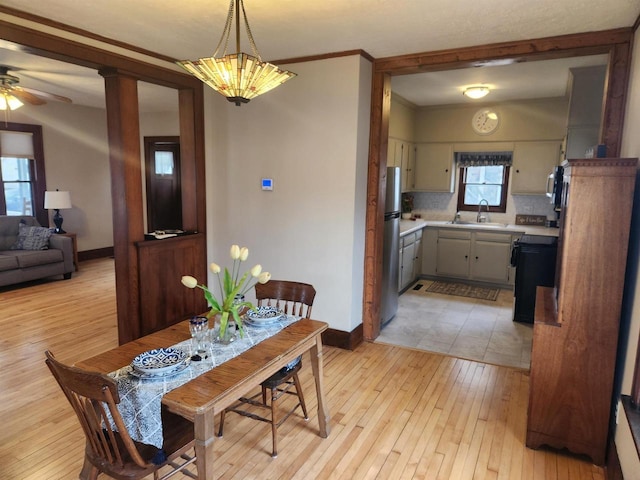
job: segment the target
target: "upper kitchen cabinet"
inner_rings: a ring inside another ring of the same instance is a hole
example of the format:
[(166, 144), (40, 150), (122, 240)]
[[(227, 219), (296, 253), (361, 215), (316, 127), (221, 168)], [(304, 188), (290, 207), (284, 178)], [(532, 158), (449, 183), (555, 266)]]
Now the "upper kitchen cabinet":
[(606, 64), (597, 66), (574, 68), (570, 69), (569, 90), (569, 111), (567, 123), (566, 151), (565, 158), (584, 158), (587, 150), (600, 142), (600, 129), (602, 113), (603, 97), (606, 74)]
[(453, 192), (455, 179), (454, 172), (454, 163), (453, 146), (450, 144), (427, 143), (429, 144), (418, 144), (416, 148), (415, 171), (415, 191), (441, 192)]
[(388, 145), (388, 149), (387, 166), (400, 167), (401, 171), (401, 192), (413, 191), (415, 184), (414, 176), (415, 170), (415, 145), (410, 142), (393, 138), (389, 138)]
[(548, 176), (558, 164), (560, 159), (560, 154), (561, 142), (557, 141), (542, 141), (538, 142), (516, 142), (514, 146), (511, 185), (511, 195), (544, 195)]

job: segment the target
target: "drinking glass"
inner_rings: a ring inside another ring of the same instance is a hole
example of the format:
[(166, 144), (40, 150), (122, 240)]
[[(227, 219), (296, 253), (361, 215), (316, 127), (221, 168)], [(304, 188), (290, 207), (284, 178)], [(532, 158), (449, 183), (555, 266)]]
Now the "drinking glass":
[(206, 340), (208, 333), (208, 318), (203, 316), (198, 316), (190, 318), (189, 324), (191, 335), (195, 342), (195, 352), (201, 359), (205, 357), (206, 349)]

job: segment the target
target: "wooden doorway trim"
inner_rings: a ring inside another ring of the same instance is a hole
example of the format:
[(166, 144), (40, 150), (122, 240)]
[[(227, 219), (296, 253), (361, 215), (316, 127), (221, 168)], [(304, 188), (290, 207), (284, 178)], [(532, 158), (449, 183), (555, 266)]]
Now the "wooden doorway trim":
[(392, 76), (397, 75), (475, 67), (489, 64), (496, 60), (530, 61), (598, 54), (609, 54), (609, 60), (605, 103), (603, 111), (601, 142), (607, 145), (608, 156), (619, 157), (630, 69), (633, 32), (631, 28), (606, 31), (562, 36), (406, 55), (378, 59), (374, 61), (372, 88), (370, 141), (367, 198), (363, 311), (363, 333), (365, 340), (373, 341), (380, 334), (380, 286), (382, 275), (382, 253), (384, 198), (386, 175), (390, 103), (390, 85)]
[[(29, 28), (0, 20), (0, 38), (20, 45), (25, 52), (95, 69), (104, 75), (106, 88), (109, 144), (114, 220), (114, 246), (116, 270), (116, 293), (118, 308), (118, 326), (119, 342), (123, 343), (138, 338), (145, 329), (141, 306), (144, 291), (141, 287), (139, 256), (136, 243), (144, 240), (143, 211), (140, 189), (142, 182), (140, 163), (140, 138), (133, 142), (134, 132), (138, 132), (137, 82), (142, 81), (178, 90), (183, 190), (183, 229), (199, 233), (193, 258), (206, 258), (205, 215), (204, 115), (202, 82), (189, 75)], [(197, 261), (190, 269), (197, 278), (206, 278), (206, 263)], [(200, 300), (202, 311), (205, 307), (204, 301)], [(128, 132), (124, 126), (135, 129)], [(147, 302), (155, 301), (146, 297)]]

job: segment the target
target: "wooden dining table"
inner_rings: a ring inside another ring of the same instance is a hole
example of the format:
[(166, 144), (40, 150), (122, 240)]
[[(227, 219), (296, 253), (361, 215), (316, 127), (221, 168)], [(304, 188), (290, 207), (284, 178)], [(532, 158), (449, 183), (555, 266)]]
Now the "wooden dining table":
[[(270, 376), (299, 356), (308, 352), (316, 386), (319, 435), (325, 439), (330, 433), (330, 417), (326, 402), (323, 384), (322, 332), (328, 328), (327, 323), (308, 319), (301, 319), (235, 357), (208, 371), (164, 395), (162, 399), (163, 407), (193, 422), (197, 460), (198, 480), (209, 480), (214, 478), (214, 460), (215, 416), (239, 398), (248, 394)], [(190, 338), (187, 320), (77, 363), (77, 367), (103, 373), (109, 373), (129, 365), (135, 356), (150, 349), (168, 347)]]

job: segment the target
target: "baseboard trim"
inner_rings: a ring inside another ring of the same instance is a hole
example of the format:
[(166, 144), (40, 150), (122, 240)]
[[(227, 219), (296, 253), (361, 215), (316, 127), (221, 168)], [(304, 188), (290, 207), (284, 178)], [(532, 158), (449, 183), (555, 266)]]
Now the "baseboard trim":
[(363, 343), (364, 339), (363, 332), (363, 324), (360, 325), (350, 332), (329, 328), (322, 335), (322, 340), (324, 345), (336, 347), (348, 350), (353, 350), (358, 346)]
[(103, 258), (114, 257), (114, 247), (105, 247), (103, 248), (95, 249), (91, 250), (87, 250), (78, 252), (78, 261), (83, 261), (96, 259)]

